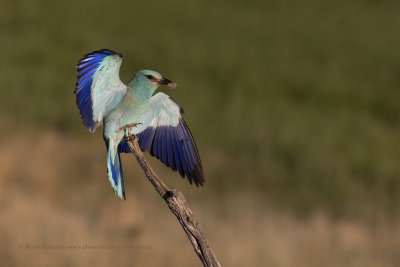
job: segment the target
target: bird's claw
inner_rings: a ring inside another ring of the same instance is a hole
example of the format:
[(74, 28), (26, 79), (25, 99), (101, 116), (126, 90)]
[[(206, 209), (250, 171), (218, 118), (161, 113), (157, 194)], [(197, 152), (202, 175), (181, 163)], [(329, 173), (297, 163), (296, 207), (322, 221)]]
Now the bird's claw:
[(142, 125), (142, 123), (132, 123), (128, 124), (122, 127), (115, 132), (125, 131), (125, 134), (123, 140), (128, 140), (132, 139), (135, 136), (131, 133), (130, 129), (131, 127), (135, 127), (139, 125)]
[(137, 125), (142, 125), (142, 123), (132, 123), (128, 124), (118, 129), (116, 132), (119, 132), (125, 130), (129, 130), (129, 128), (139, 126)]

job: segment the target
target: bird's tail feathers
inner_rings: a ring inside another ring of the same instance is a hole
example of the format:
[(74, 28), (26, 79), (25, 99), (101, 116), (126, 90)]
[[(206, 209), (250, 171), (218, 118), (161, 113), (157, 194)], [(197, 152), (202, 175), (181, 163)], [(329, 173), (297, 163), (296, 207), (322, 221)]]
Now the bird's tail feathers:
[(120, 158), (120, 154), (116, 148), (111, 142), (108, 145), (107, 166), (107, 170), (110, 182), (115, 194), (118, 194), (119, 197), (125, 199), (125, 193), (123, 175), (122, 171), (122, 167)]

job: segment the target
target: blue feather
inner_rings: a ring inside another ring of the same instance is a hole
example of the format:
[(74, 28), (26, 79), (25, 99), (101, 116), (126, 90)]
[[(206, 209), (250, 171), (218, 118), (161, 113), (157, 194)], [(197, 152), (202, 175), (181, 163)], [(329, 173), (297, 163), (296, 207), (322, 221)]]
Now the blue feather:
[(157, 158), (161, 160), (163, 162), (164, 162), (163, 159), (163, 138), (164, 133), (162, 129), (164, 127), (160, 127), (155, 131), (157, 131), (159, 135), (158, 150), (158, 156)]
[(93, 52), (85, 55), (78, 63), (76, 68), (78, 77), (76, 85), (75, 92), (77, 98), (76, 100), (80, 113), (81, 117), (86, 128), (91, 130), (95, 127), (95, 123), (93, 120), (93, 102), (91, 98), (91, 93), (92, 87), (93, 77), (104, 59), (106, 57), (110, 55), (118, 55), (122, 58), (122, 55), (116, 52), (110, 50), (102, 49), (103, 50)]
[[(186, 175), (189, 173), (186, 160), (186, 156), (184, 152), (183, 147), (182, 141), (178, 133), (177, 135), (176, 133), (175, 137), (175, 141), (177, 145), (180, 159), (183, 170)], [(191, 181), (190, 177), (188, 177), (190, 182), (192, 182)]]
[(173, 149), (172, 141), (171, 140), (170, 135), (172, 131), (171, 130), (169, 126), (168, 129), (166, 131), (166, 136), (165, 138), (166, 142), (165, 146), (167, 149), (168, 156), (167, 154), (168, 166), (169, 166), (175, 171), (176, 171), (176, 167), (174, 162)]
[(162, 149), (161, 154), (162, 152), (161, 158), (162, 162), (168, 167), (170, 167), (169, 163), (168, 162), (168, 154), (167, 137), (168, 127), (159, 127), (162, 133)]
[(118, 150), (120, 152), (127, 153), (131, 153), (130, 147), (129, 146), (127, 142), (123, 141), (121, 141), (119, 145)]
[[(113, 155), (110, 149), (110, 147), (108, 147), (108, 164), (109, 167), (107, 168), (109, 176), (111, 177), (110, 181), (115, 191), (120, 197), (125, 199), (125, 193), (123, 175), (121, 161), (120, 157), (120, 153), (117, 151), (115, 155)], [(108, 140), (105, 137), (106, 145), (108, 146), (109, 144)]]
[(116, 170), (111, 157), (111, 154), (109, 154), (109, 158), (111, 169), (111, 175), (114, 182), (114, 186), (117, 187), (118, 187), (119, 182), (118, 181), (118, 177), (117, 170)]
[(151, 149), (151, 147), (154, 137), (155, 133), (155, 129), (151, 127), (149, 127), (143, 132), (143, 136), (139, 137), (139, 134), (138, 136), (141, 140), (140, 146), (143, 151), (147, 151)]
[(149, 151), (152, 156), (157, 156), (158, 146), (158, 138), (159, 136), (156, 130), (155, 132), (153, 142), (151, 148), (151, 150)]
[(177, 142), (176, 136), (176, 132), (172, 131), (171, 140), (171, 141), (173, 145), (174, 154), (176, 167), (182, 178), (184, 177), (184, 172), (180, 157), (179, 148)]
[(193, 156), (191, 152), (192, 152), (190, 148), (190, 140), (186, 132), (182, 123), (180, 122), (178, 125), (178, 130), (180, 133), (181, 139), (182, 137), (183, 148), (186, 155), (186, 159), (187, 161), (189, 173), (192, 174), (192, 171), (194, 167), (194, 161)]
[(157, 129), (156, 130), (156, 135), (157, 133), (156, 140), (157, 142), (156, 157), (161, 160), (162, 152), (162, 135), (161, 137), (162, 132)]

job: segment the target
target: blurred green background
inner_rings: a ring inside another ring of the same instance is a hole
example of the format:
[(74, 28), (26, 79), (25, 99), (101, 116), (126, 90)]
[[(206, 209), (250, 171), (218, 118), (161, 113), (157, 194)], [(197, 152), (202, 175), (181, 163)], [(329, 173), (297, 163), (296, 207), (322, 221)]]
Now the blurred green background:
[[(331, 266), (323, 260), (331, 260), (332, 266), (396, 266), (400, 261), (392, 236), (400, 236), (398, 227), (400, 207), (400, 49), (400, 3), (396, 1), (293, 1), (114, 1), (14, 1), (4, 0), (0, 10), (1, 55), (0, 68), (0, 119), (4, 128), (0, 135), (2, 166), (2, 216), (24, 218), (25, 209), (13, 214), (7, 202), (24, 194), (26, 201), (15, 206), (26, 205), (26, 211), (31, 210), (32, 203), (52, 202), (54, 215), (44, 209), (43, 214), (55, 218), (89, 203), (90, 207), (78, 216), (89, 228), (99, 217), (106, 202), (116, 206), (127, 205), (112, 196), (105, 173), (105, 151), (100, 130), (94, 136), (86, 132), (81, 122), (73, 93), (76, 80), (75, 66), (79, 58), (90, 51), (107, 48), (121, 52), (124, 56), (121, 72), (122, 81), (127, 82), (138, 69), (154, 69), (179, 84), (177, 90), (160, 89), (172, 96), (186, 111), (185, 118), (196, 140), (203, 162), (207, 182), (204, 188), (196, 189), (153, 159), (152, 164), (171, 186), (181, 189), (198, 212), (199, 220), (213, 236), (217, 256), (228, 265), (244, 266), (240, 259), (234, 260), (219, 229), (224, 224), (232, 233), (254, 227), (264, 229), (279, 224), (283, 233), (287, 230), (280, 220), (292, 222), (287, 228), (309, 229), (311, 236), (321, 221), (328, 233), (341, 228), (337, 221), (350, 222), (354, 229), (367, 229), (350, 240), (357, 240), (353, 253), (333, 252), (310, 253), (300, 260), (295, 252), (298, 248), (283, 248), (277, 252), (266, 253), (258, 243), (262, 241), (255, 233), (247, 239), (252, 266)], [(128, 197), (134, 200), (139, 188), (155, 204), (135, 203), (137, 209), (164, 213), (175, 228), (175, 223), (151, 189), (130, 155), (125, 155), (124, 160)], [(51, 257), (50, 264), (62, 266), (86, 266), (98, 254), (79, 256), (73, 251), (64, 252), (62, 257)], [(3, 243), (6, 257), (12, 266), (27, 263), (15, 259), (27, 252)], [(63, 236), (50, 231), (47, 235), (32, 236), (29, 243), (61, 242)], [(159, 258), (167, 266), (182, 266), (199, 263), (195, 257), (180, 261), (167, 261), (174, 255), (170, 252)], [(160, 254), (157, 249), (140, 258), (130, 258), (126, 262), (142, 265), (161, 264), (150, 260)], [(378, 241), (380, 254), (365, 258), (366, 253), (378, 249), (372, 244), (368, 247), (356, 244), (375, 243), (379, 235), (388, 237)], [(2, 225), (7, 242), (16, 242), (11, 223)], [(286, 234), (285, 239), (308, 243), (307, 235)], [(313, 244), (317, 250), (330, 239), (323, 235)], [(101, 242), (108, 241), (108, 228), (116, 228), (111, 219), (110, 225), (103, 228), (104, 237)], [(37, 252), (24, 255), (27, 262), (44, 252)], [(151, 223), (144, 219), (136, 224), (139, 228)], [(38, 222), (32, 231), (41, 231), (43, 226)], [(91, 235), (75, 242), (91, 242)], [(65, 229), (73, 232), (76, 227), (65, 225)], [(236, 215), (247, 219), (238, 224)], [(176, 234), (184, 235), (177, 225)], [(160, 241), (158, 248), (163, 248), (166, 244)], [(155, 220), (164, 220), (153, 214)]]

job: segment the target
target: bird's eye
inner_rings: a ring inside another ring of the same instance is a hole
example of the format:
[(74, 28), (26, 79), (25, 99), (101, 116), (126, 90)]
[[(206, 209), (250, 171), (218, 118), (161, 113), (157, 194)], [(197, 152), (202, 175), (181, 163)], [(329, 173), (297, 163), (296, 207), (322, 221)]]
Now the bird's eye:
[(154, 79), (155, 78), (151, 75), (144, 75), (150, 80)]

